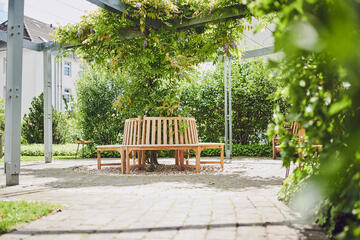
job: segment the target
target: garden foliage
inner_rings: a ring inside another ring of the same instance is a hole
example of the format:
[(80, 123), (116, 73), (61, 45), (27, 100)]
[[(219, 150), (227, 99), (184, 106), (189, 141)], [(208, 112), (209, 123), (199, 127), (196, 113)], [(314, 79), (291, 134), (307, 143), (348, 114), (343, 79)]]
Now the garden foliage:
[[(251, 19), (249, 12), (260, 18), (275, 19), (276, 29), (274, 33), (276, 50), (284, 53), (284, 64), (277, 66), (278, 74), (276, 78), (285, 88), (277, 93), (279, 101), (285, 98), (289, 106), (286, 115), (280, 106), (275, 107), (275, 117), (270, 136), (275, 132), (282, 135), (284, 165), (288, 166), (292, 162), (301, 162), (306, 170), (306, 174), (296, 171), (293, 180), (313, 188), (307, 199), (318, 199), (308, 212), (316, 210), (317, 221), (333, 236), (346, 239), (360, 239), (360, 111), (360, 49), (359, 40), (360, 1), (348, 0), (263, 0), (167, 1), (152, 0), (140, 2), (133, 0), (124, 0), (128, 7), (122, 18), (105, 10), (98, 11), (85, 17), (79, 24), (59, 28), (55, 38), (61, 44), (75, 44), (77, 53), (98, 65), (108, 66), (110, 70), (119, 69), (128, 72), (132, 78), (130, 86), (141, 90), (142, 97), (149, 97), (151, 104), (156, 103), (156, 107), (146, 108), (148, 112), (158, 114), (157, 109), (163, 106), (168, 109), (172, 109), (181, 103), (174, 100), (156, 102), (157, 93), (168, 83), (170, 89), (178, 89), (178, 82), (184, 79), (191, 80), (190, 72), (196, 64), (219, 55), (237, 54), (239, 50), (236, 40), (248, 26), (243, 20), (233, 20), (213, 23), (201, 27), (176, 31), (176, 23), (218, 11), (227, 6), (239, 6), (244, 7), (247, 20)], [(306, 129), (304, 157), (300, 159), (295, 156), (297, 143), (283, 128), (285, 120), (298, 122)], [(135, 104), (136, 91), (132, 91), (129, 95), (123, 94), (117, 103), (119, 107)], [(314, 158), (311, 144), (319, 143), (324, 146), (319, 158)], [(127, 39), (122, 33), (134, 30), (142, 33)], [(209, 89), (201, 94), (208, 103), (207, 95), (216, 93), (216, 88)], [(220, 116), (216, 104), (206, 111), (213, 111)], [(203, 123), (199, 123), (202, 132), (211, 133), (212, 129), (204, 129)], [(239, 133), (239, 141), (254, 141), (251, 138), (247, 140)], [(161, 28), (154, 27), (153, 22), (162, 22)], [(238, 94), (243, 94), (244, 87), (240, 84)], [(240, 112), (240, 119), (249, 117)], [(256, 138), (258, 134), (248, 134)], [(250, 97), (251, 102), (258, 99)], [(313, 170), (307, 171), (310, 166)]]
[[(360, 239), (360, 127), (359, 123), (360, 117), (360, 47), (358, 43), (359, 36), (360, 6), (359, 1), (341, 0), (330, 1), (322, 0), (296, 0), (288, 1), (266, 0), (253, 1), (254, 13), (261, 16), (269, 14), (277, 14), (277, 25), (275, 33), (275, 48), (285, 53), (285, 64), (281, 64), (277, 67), (279, 71), (278, 78), (286, 87), (278, 95), (285, 95), (289, 106), (287, 113), (282, 112), (279, 108), (275, 108), (275, 117), (271, 133), (276, 132), (282, 136), (283, 148), (282, 156), (286, 167), (292, 162), (300, 162), (305, 168), (297, 170), (283, 188), (282, 193), (285, 200), (290, 200), (289, 196), (298, 196), (302, 199), (301, 205), (308, 205), (307, 213), (311, 212), (315, 214), (316, 221), (328, 231), (330, 235), (339, 239)], [(299, 145), (283, 128), (285, 120), (299, 122), (306, 130), (303, 158), (297, 158), (296, 152)], [(318, 158), (314, 156), (314, 149), (310, 146), (318, 143), (323, 144), (323, 149)]]
[[(60, 27), (55, 34), (55, 39), (61, 44), (68, 44), (77, 45), (72, 50), (95, 65), (104, 66), (110, 71), (120, 70), (129, 76), (129, 82), (125, 85), (126, 90), (117, 100), (118, 109), (123, 112), (131, 113), (134, 118), (139, 115), (158, 116), (176, 116), (179, 112), (179, 102), (177, 98), (181, 82), (191, 79), (190, 73), (197, 64), (208, 59), (217, 60), (216, 54), (239, 54), (241, 50), (236, 39), (240, 39), (244, 30), (249, 28), (249, 24), (245, 24), (244, 19), (225, 22), (219, 22), (209, 25), (177, 31), (172, 26), (193, 17), (212, 13), (217, 15), (222, 8), (232, 6), (235, 12), (243, 11), (246, 18), (250, 21), (251, 17), (247, 9), (229, 1), (214, 1), (210, 4), (202, 1), (152, 1), (145, 1), (139, 2), (131, 0), (126, 0), (127, 8), (121, 18), (116, 14), (102, 9), (83, 17), (82, 21), (77, 24)], [(149, 21), (164, 23), (159, 27), (154, 27)], [(134, 33), (133, 38), (125, 35), (130, 32)]]
[[(24, 115), (23, 120), (21, 132), (22, 132), (22, 136), (28, 144), (35, 143), (44, 143), (44, 105), (43, 92), (38, 97), (34, 97), (31, 103), (31, 107), (29, 109), (29, 113)], [(65, 143), (70, 141), (69, 135), (69, 129), (67, 121), (65, 115), (59, 112), (52, 108), (52, 119), (53, 143), (59, 144), (60, 143)]]
[(121, 95), (123, 90), (120, 73), (116, 74), (111, 74), (99, 68), (90, 68), (85, 70), (80, 79), (76, 83), (76, 93), (78, 101), (76, 105), (76, 116), (78, 125), (81, 129), (81, 138), (88, 140), (93, 140), (97, 144), (110, 144), (119, 143), (120, 139), (120, 133), (122, 133), (124, 121), (126, 118), (121, 113), (117, 111), (114, 105), (115, 100)]
[[(272, 78), (272, 73), (267, 67), (262, 60), (252, 62), (242, 63), (238, 61), (232, 61), (232, 104), (233, 126), (233, 142), (246, 145), (250, 144), (267, 143), (266, 129), (272, 117), (273, 113), (274, 101), (273, 97), (278, 85)], [(188, 115), (195, 117), (198, 126), (199, 136), (203, 142), (221, 142), (224, 135), (224, 95), (223, 64), (219, 64), (215, 71), (200, 72), (198, 71), (193, 75), (194, 81), (183, 85), (181, 92), (181, 105)]]
[[(216, 70), (207, 72), (197, 71), (190, 74), (194, 81), (188, 82), (183, 82), (183, 86), (175, 91), (169, 86), (167, 81), (156, 83), (161, 85), (151, 92), (146, 88), (136, 88), (136, 84), (132, 84), (135, 80), (121, 71), (117, 72), (114, 77), (105, 73), (99, 74), (102, 70), (88, 69), (77, 83), (78, 102), (76, 106), (78, 112), (75, 115), (83, 134), (84, 139), (94, 140), (98, 144), (119, 143), (122, 132), (124, 121), (127, 118), (146, 114), (172, 116), (194, 116), (197, 122), (200, 140), (204, 142), (221, 142), (224, 134), (224, 91), (222, 63)], [(234, 143), (240, 143), (244, 145), (252, 144), (267, 143), (265, 135), (267, 126), (272, 116), (274, 103), (273, 96), (276, 89), (276, 85), (271, 78), (270, 72), (262, 61), (257, 61), (246, 63), (240, 63), (233, 61), (233, 83), (232, 87), (233, 93), (233, 137)], [(118, 104), (120, 98), (127, 98), (130, 94), (132, 97), (127, 100), (125, 104)]]
[[(93, 64), (101, 66), (107, 66), (110, 71), (120, 70), (131, 76), (127, 91), (116, 100), (120, 112), (131, 112), (135, 118), (140, 113), (150, 116), (176, 116), (179, 105), (177, 95), (180, 81), (190, 80), (189, 72), (198, 64), (211, 57), (216, 60), (216, 54), (239, 54), (241, 49), (237, 45), (237, 39), (242, 38), (241, 33), (250, 26), (244, 23), (244, 19), (237, 19), (232, 21), (222, 22), (177, 31), (175, 26), (196, 16), (200, 17), (210, 13), (219, 15), (224, 7), (232, 7), (232, 11), (237, 12), (241, 11), (246, 19), (251, 20), (251, 16), (246, 8), (230, 1), (214, 1), (210, 4), (206, 1), (161, 1), (153, 0), (140, 2), (132, 0), (124, 0), (127, 7), (122, 16), (103, 9), (94, 12), (84, 17), (80, 23), (61, 27), (56, 31), (55, 40), (62, 45), (70, 44), (76, 46), (72, 50)], [(156, 163), (156, 154), (151, 153), (151, 162)], [(158, 98), (160, 94), (165, 97)]]

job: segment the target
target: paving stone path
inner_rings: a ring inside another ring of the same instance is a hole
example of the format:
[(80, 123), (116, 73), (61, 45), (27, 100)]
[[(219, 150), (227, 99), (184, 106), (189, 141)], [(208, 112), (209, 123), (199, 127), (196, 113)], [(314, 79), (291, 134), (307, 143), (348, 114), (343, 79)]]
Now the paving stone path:
[[(242, 158), (233, 160), (231, 164), (226, 164), (224, 170), (219, 173), (154, 175), (118, 175), (90, 174), (74, 171), (75, 166), (95, 166), (95, 160), (57, 160), (50, 164), (39, 162), (27, 162), (22, 164), (21, 184), (17, 186), (0, 188), (0, 200), (35, 200), (59, 203), (64, 206), (61, 212), (52, 214), (30, 223), (18, 227), (16, 231), (0, 236), (0, 239), (84, 239), (152, 239), (156, 240), (165, 239), (277, 239), (326, 239), (319, 229), (311, 225), (298, 224), (298, 215), (281, 202), (278, 201), (276, 195), (281, 186), (285, 171), (281, 166), (281, 161), (262, 158)], [(0, 185), (5, 183), (5, 176), (1, 168)], [(168, 163), (170, 161), (162, 158), (160, 162)]]

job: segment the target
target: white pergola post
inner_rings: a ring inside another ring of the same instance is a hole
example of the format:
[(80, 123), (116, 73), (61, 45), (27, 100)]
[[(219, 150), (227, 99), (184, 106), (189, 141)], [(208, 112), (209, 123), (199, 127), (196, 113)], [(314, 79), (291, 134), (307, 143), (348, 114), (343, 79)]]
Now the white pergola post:
[(44, 151), (45, 163), (51, 163), (52, 161), (52, 71), (51, 73), (52, 64), (51, 51), (46, 49), (43, 53), (44, 80), (44, 91), (43, 89), (44, 95)]
[(227, 72), (228, 68), (227, 67), (227, 62), (228, 58), (226, 55), (224, 58), (224, 106), (225, 124), (225, 154), (226, 158), (230, 158), (228, 150), (229, 131), (228, 128), (228, 94), (227, 96), (228, 91), (228, 87)]
[(24, 0), (8, 0), (8, 15), (7, 38), (7, 59), (6, 74), (5, 125), (5, 162), (6, 186), (19, 185), (20, 162), (21, 129), (21, 118), (22, 66), (23, 47), (24, 15)]
[(224, 61), (224, 83), (225, 107), (224, 105), (225, 111), (225, 153), (227, 161), (229, 162), (231, 158), (232, 152), (232, 103), (231, 80), (231, 57), (229, 57), (225, 56)]
[(232, 155), (232, 147), (233, 143), (232, 138), (232, 85), (231, 72), (232, 74), (231, 67), (231, 57), (229, 57), (228, 60), (228, 89), (229, 87), (228, 91), (229, 103), (228, 102), (229, 108), (229, 113), (228, 111), (229, 117), (229, 150), (227, 154), (227, 158), (230, 159)]

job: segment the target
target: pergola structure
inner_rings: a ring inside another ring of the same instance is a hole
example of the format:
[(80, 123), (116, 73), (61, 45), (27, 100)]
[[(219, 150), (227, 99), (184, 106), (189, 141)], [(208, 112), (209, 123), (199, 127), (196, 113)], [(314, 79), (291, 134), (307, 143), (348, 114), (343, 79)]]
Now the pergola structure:
[[(8, 23), (7, 32), (0, 31), (0, 40), (7, 42), (7, 52), (5, 110), (5, 160), (6, 186), (19, 185), (20, 165), (21, 123), (22, 69), (22, 62), (23, 48), (27, 48), (32, 50), (43, 51), (44, 67), (44, 154), (46, 163), (52, 162), (52, 104), (51, 51), (58, 48), (57, 44), (53, 42), (39, 43), (34, 43), (23, 39), (24, 19), (24, 0), (8, 0)], [(243, 18), (246, 13), (246, 5), (239, 5), (223, 9), (219, 12), (181, 22), (173, 22), (174, 29), (177, 31), (200, 26), (213, 22), (218, 22), (233, 19)], [(231, 145), (232, 138), (231, 133), (231, 77), (230, 60), (224, 60), (226, 69), (224, 76), (225, 78), (225, 117), (226, 137), (225, 141)], [(115, 13), (121, 15), (126, 11), (127, 6), (122, 0), (86, 0), (100, 7)], [(273, 47), (269, 47), (248, 51), (243, 54), (242, 58), (249, 58), (266, 55), (273, 53)], [(128, 29), (124, 35), (124, 39), (139, 37), (143, 35), (139, 29)], [(149, 18), (146, 24), (154, 29), (159, 29), (162, 22), (150, 19)], [(231, 153), (231, 147), (227, 147), (227, 156), (229, 157)]]

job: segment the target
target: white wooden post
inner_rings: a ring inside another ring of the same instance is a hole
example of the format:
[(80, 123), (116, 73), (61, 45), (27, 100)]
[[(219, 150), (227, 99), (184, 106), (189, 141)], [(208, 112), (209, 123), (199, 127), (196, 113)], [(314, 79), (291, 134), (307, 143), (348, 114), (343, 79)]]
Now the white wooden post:
[(44, 80), (44, 136), (44, 151), (45, 163), (51, 163), (52, 161), (52, 75), (51, 70), (52, 66), (51, 59), (51, 51), (46, 49), (43, 53)]
[(229, 116), (228, 122), (229, 120), (229, 153), (227, 153), (227, 158), (229, 158), (230, 159), (232, 155), (232, 118), (232, 88), (231, 69), (231, 61), (232, 57), (229, 57), (228, 60), (228, 82), (229, 80), (228, 87), (228, 94), (229, 102), (228, 104), (229, 108), (228, 112)]
[(24, 17), (24, 0), (8, 0), (8, 15), (7, 38), (7, 54), (6, 83), (5, 128), (5, 162), (6, 186), (19, 185), (20, 163), (21, 128), (21, 117), (22, 67), (23, 45)]
[(228, 90), (228, 83), (227, 76), (228, 78), (227, 71), (228, 70), (227, 63), (228, 58), (226, 55), (224, 58), (224, 99), (225, 97), (224, 105), (225, 123), (225, 154), (227, 159), (230, 158), (229, 152), (228, 149), (229, 132), (228, 127), (228, 94), (227, 96)]
[(225, 150), (226, 162), (229, 163), (231, 158), (232, 152), (232, 110), (231, 81), (231, 57), (229, 57), (225, 56), (224, 61), (224, 89), (225, 107), (224, 105), (225, 111)]

